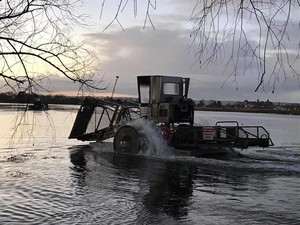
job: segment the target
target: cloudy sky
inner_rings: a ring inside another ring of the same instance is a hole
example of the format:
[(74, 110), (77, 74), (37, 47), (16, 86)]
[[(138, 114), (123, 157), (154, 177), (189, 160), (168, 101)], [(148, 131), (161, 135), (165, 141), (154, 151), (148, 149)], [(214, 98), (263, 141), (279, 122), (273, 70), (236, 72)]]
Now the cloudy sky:
[[(80, 10), (91, 17), (86, 21), (91, 25), (88, 29), (76, 29), (77, 35), (84, 39), (87, 47), (96, 53), (100, 67), (99, 76), (104, 76), (105, 83), (109, 85), (106, 91), (99, 92), (100, 94), (111, 93), (116, 76), (120, 76), (115, 90), (116, 95), (131, 96), (137, 96), (136, 81), (136, 75), (173, 75), (191, 78), (190, 93), (189, 97), (196, 99), (215, 100), (260, 100), (264, 101), (268, 99), (271, 101), (296, 102), (300, 103), (300, 88), (298, 78), (287, 71), (287, 79), (279, 78), (275, 80), (278, 81), (274, 94), (270, 89), (254, 91), (259, 82), (258, 71), (253, 67), (251, 71), (235, 76), (230, 75), (230, 64), (226, 69), (226, 61), (219, 60), (210, 65), (201, 67), (195, 57), (190, 44), (190, 25), (189, 20), (196, 1), (170, 0), (158, 0), (156, 10), (151, 10), (151, 19), (156, 29), (153, 29), (148, 19), (145, 29), (143, 28), (146, 12), (145, 1), (138, 1), (137, 18), (134, 17), (133, 1), (128, 1), (128, 5), (120, 15), (119, 20), (122, 27), (115, 21), (105, 30), (104, 29), (113, 19), (116, 11), (118, 1), (111, 0), (104, 6), (102, 18), (100, 20), (101, 1), (90, 1)], [(70, 87), (70, 81), (58, 78), (51, 80), (57, 91), (68, 92), (75, 91), (76, 87)], [(289, 33), (290, 43), (286, 43), (287, 49), (291, 45), (291, 49), (299, 46), (299, 28), (295, 29), (291, 26)], [(250, 32), (248, 36), (254, 41), (259, 36), (255, 26), (249, 22), (249, 27), (244, 29)], [(296, 20), (300, 20), (298, 12)]]

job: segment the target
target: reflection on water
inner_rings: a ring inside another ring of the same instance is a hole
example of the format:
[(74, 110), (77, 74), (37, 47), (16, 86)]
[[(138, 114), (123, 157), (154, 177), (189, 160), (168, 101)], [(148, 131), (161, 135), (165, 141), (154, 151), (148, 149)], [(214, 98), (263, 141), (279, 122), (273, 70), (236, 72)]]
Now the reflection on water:
[[(163, 162), (152, 160), (146, 158), (124, 155), (120, 155), (109, 153), (99, 155), (92, 152), (93, 164), (98, 164), (93, 166), (87, 166), (87, 163), (92, 163), (86, 161), (86, 157), (87, 152), (79, 151), (72, 151), (70, 156), (71, 162), (75, 165), (74, 169), (77, 173), (79, 170), (82, 176), (77, 178), (80, 185), (91, 185), (86, 183), (86, 178), (87, 174), (94, 177), (94, 174), (100, 173), (102, 172), (96, 170), (103, 159), (112, 166), (115, 173), (108, 178), (106, 176), (105, 180), (110, 182), (113, 186), (116, 184), (129, 185), (127, 191), (137, 192), (135, 197), (141, 199), (135, 199), (142, 202), (142, 204), (150, 214), (154, 214), (161, 213), (161, 211), (167, 215), (176, 218), (176, 219), (183, 218), (187, 215), (187, 207), (189, 204), (189, 198), (192, 193), (192, 187), (193, 175), (196, 169), (195, 166), (188, 166), (181, 165), (171, 162)], [(130, 186), (133, 184), (127, 184), (134, 182), (138, 186)]]
[[(116, 198), (120, 201), (129, 201), (119, 205), (120, 215), (130, 214), (131, 217), (126, 216), (128, 224), (144, 221), (148, 224), (178, 223), (183, 224), (234, 224), (238, 223), (249, 224), (257, 223), (266, 224), (297, 224), (299, 214), (295, 208), (299, 207), (299, 203), (293, 196), (299, 187), (299, 180), (295, 181), (295, 177), (299, 177), (299, 171), (293, 175), (288, 171), (278, 171), (276, 167), (260, 170), (253, 170), (245, 165), (239, 167), (237, 162), (251, 163), (248, 158), (238, 157), (234, 160), (194, 159), (181, 158), (165, 159), (151, 159), (141, 156), (116, 155), (111, 152), (100, 152), (92, 149), (83, 151), (77, 149), (70, 152), (70, 157), (77, 175), (78, 186), (80, 190), (87, 188), (97, 191), (101, 190), (101, 194), (106, 196), (114, 192), (110, 197), (110, 201)], [(119, 217), (115, 220), (120, 222)], [(96, 201), (93, 198), (90, 202)], [(134, 206), (129, 204), (134, 202)]]
[[(146, 158), (138, 156), (118, 155), (111, 152), (101, 153), (86, 149), (83, 151), (80, 149), (73, 149), (70, 153), (70, 159), (74, 166), (72, 168), (77, 188), (77, 193), (82, 194), (84, 190), (88, 187), (89, 191), (104, 192), (106, 198), (112, 191), (113, 193), (108, 202), (109, 203), (115, 199), (121, 203), (123, 200), (130, 201), (125, 204), (120, 204), (118, 208), (113, 210), (125, 211), (124, 213), (129, 223), (135, 222), (139, 224), (143, 222), (160, 223), (161, 219), (168, 220), (172, 217), (174, 221), (184, 221), (188, 213), (187, 209), (192, 192), (192, 187), (193, 175), (195, 171), (195, 166), (180, 166), (176, 163), (170, 162), (163, 162), (159, 160), (150, 160)], [(114, 217), (116, 225), (119, 219)], [(90, 202), (96, 201), (92, 198)], [(106, 207), (111, 208), (108, 204)], [(94, 198), (94, 194), (90, 197)], [(120, 218), (123, 222), (124, 218)]]
[[(282, 116), (280, 120), (276, 115), (268, 116), (263, 120), (264, 114), (251, 115), (254, 124), (261, 120), (266, 122), (277, 145), (273, 148), (245, 150), (235, 157), (226, 158), (160, 157), (142, 155), (134, 156), (114, 154), (111, 143), (104, 143), (95, 148), (67, 138), (77, 111), (49, 110), (47, 116), (44, 112), (28, 114), (26, 122), (22, 122), (22, 132), (17, 132), (13, 143), (10, 142), (15, 125), (10, 122), (17, 116), (16, 111), (0, 111), (2, 126), (0, 130), (0, 224), (143, 224), (300, 224), (300, 204), (298, 196), (300, 188), (300, 138), (294, 132), (299, 132), (299, 117)], [(200, 122), (204, 118), (211, 123), (220, 116), (232, 121), (231, 114), (205, 113), (198, 117)], [(282, 141), (282, 132), (271, 121), (273, 120), (281, 126), (290, 125), (285, 135), (292, 134)], [(248, 114), (237, 114), (237, 119), (251, 121)], [(53, 122), (49, 126), (48, 116)]]

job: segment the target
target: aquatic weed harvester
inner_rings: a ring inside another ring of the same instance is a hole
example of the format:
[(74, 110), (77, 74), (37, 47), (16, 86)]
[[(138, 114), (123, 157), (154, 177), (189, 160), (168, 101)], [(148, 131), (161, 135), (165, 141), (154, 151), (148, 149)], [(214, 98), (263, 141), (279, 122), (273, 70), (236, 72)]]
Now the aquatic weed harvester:
[(265, 148), (274, 145), (267, 130), (262, 126), (240, 126), (237, 121), (220, 121), (211, 126), (199, 126), (194, 124), (194, 101), (188, 97), (188, 92), (190, 79), (186, 78), (170, 76), (158, 76), (137, 76), (138, 96), (138, 103), (131, 102), (123, 100), (110, 98), (105, 99), (91, 98), (89, 97), (85, 99), (79, 109), (69, 137), (83, 141), (92, 141), (101, 142), (108, 139), (113, 138), (114, 151), (120, 153), (137, 154), (141, 151), (145, 151), (150, 140), (143, 131), (143, 127), (137, 127), (132, 125), (134, 121), (139, 120), (152, 121), (156, 128), (155, 130), (161, 135), (176, 154), (183, 155), (200, 156), (207, 155), (228, 153), (228, 150), (235, 148), (245, 149), (249, 147), (257, 146)]

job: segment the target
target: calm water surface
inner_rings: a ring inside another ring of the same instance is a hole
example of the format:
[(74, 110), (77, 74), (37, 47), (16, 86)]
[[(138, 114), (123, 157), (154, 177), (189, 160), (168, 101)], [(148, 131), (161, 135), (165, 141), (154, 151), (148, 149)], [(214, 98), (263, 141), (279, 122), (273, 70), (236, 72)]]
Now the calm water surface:
[(91, 147), (86, 143), (67, 139), (76, 115), (76, 107), (61, 107), (45, 112), (24, 112), (16, 108), (0, 107), (0, 200), (0, 224), (300, 224), (300, 117), (288, 115), (206, 112), (196, 112), (196, 123), (204, 125), (213, 124), (219, 120), (236, 120), (243, 125), (264, 125), (270, 132), (276, 146), (268, 149), (253, 148), (241, 151), (241, 156), (214, 159), (187, 157), (176, 157), (171, 155), (141, 156), (114, 155), (112, 144), (108, 142), (96, 147)]

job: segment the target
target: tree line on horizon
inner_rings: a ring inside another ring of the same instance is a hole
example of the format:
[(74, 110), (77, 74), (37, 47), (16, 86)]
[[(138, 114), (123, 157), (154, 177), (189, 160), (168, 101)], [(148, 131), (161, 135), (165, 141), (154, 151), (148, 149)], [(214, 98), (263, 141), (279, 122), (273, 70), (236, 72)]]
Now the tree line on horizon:
[(0, 93), (0, 102), (3, 103), (15, 103), (30, 104), (34, 102), (34, 98), (38, 96), (40, 99), (42, 103), (51, 104), (70, 104), (77, 105), (81, 104), (84, 98), (83, 96), (75, 96), (55, 95), (40, 95), (24, 93), (19, 93), (17, 94), (13, 92), (3, 92), (5, 93)]

